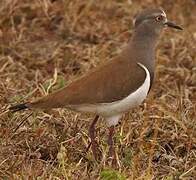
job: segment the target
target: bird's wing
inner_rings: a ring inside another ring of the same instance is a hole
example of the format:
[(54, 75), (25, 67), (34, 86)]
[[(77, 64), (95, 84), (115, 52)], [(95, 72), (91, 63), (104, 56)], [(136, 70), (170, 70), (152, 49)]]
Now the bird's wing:
[(144, 70), (135, 62), (129, 60), (126, 62), (124, 58), (117, 58), (112, 60), (96, 69), (86, 74), (86, 75), (71, 83), (69, 85), (58, 91), (48, 95), (36, 101), (31, 103), (31, 106), (37, 108), (56, 108), (65, 107), (69, 105), (93, 104), (114, 102), (124, 98), (139, 88), (143, 83), (145, 79), (146, 75)]

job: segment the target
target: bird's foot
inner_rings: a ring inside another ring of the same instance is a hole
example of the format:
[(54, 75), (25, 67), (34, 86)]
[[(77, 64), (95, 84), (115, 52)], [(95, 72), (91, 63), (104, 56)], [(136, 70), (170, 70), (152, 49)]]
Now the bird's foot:
[(97, 142), (98, 141), (92, 141), (91, 143), (91, 147), (93, 155), (96, 161), (100, 161), (101, 159), (101, 151), (99, 150), (99, 146)]
[(117, 160), (114, 146), (110, 146), (109, 149), (108, 159), (107, 164), (112, 167), (116, 167), (117, 165)]

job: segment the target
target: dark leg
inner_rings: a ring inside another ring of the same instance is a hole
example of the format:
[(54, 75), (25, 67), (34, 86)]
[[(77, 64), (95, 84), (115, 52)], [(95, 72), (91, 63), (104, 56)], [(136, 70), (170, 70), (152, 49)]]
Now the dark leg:
[(89, 130), (89, 134), (91, 141), (91, 146), (93, 154), (96, 160), (98, 159), (98, 155), (97, 152), (98, 154), (97, 150), (98, 152), (97, 147), (97, 143), (95, 139), (96, 137), (95, 126), (99, 118), (98, 114), (94, 119), (90, 126)]
[(114, 126), (110, 126), (112, 127), (109, 127), (108, 143), (109, 147), (109, 157), (113, 157), (114, 153), (114, 144), (113, 140), (114, 130)]
[(109, 148), (109, 158), (112, 159), (112, 165), (115, 165), (116, 163), (116, 158), (114, 144), (113, 138), (115, 130), (114, 128), (116, 127), (112, 126), (110, 127), (109, 128), (108, 142)]

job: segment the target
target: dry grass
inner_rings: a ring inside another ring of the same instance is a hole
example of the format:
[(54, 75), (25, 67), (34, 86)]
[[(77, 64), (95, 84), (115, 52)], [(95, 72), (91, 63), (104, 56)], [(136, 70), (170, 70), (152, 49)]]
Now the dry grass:
[[(48, 0), (1, 0), (0, 5), (0, 106), (1, 110), (0, 121), (0, 178), (5, 179), (65, 179), (178, 179), (196, 179), (196, 108), (195, 104), (196, 96), (196, 14), (196, 0), (178, 0), (172, 1), (160, 0), (136, 1), (123, 0), (119, 1), (115, 0), (99, 1), (90, 0), (86, 1), (76, 0), (57, 0), (53, 2)], [(127, 43), (132, 31), (132, 19), (135, 13), (143, 7), (162, 6), (168, 14), (169, 18), (183, 25), (185, 30), (181, 33), (170, 29), (162, 36), (157, 53), (157, 60), (156, 79), (150, 95), (142, 106), (125, 115), (120, 126), (116, 128), (116, 151), (118, 159), (118, 166), (115, 171), (106, 165), (107, 146), (106, 141), (107, 130), (104, 122), (100, 122), (97, 128), (98, 139), (103, 156), (101, 163), (96, 163), (90, 151), (85, 155), (89, 140), (87, 133), (91, 115), (82, 115), (65, 110), (39, 111), (34, 113), (25, 122), (24, 118), (30, 113), (27, 111), (15, 114), (7, 113), (2, 113), (10, 104), (23, 101), (35, 99), (63, 86), (84, 73), (119, 53), (120, 49)]]

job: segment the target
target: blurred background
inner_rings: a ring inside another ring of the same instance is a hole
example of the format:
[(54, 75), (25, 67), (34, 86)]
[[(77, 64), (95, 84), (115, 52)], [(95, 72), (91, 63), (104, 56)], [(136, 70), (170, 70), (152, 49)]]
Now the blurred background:
[(116, 128), (116, 151), (118, 159), (118, 167), (114, 170), (107, 167), (105, 156), (108, 150), (106, 143), (107, 130), (104, 122), (100, 122), (97, 128), (98, 140), (103, 157), (101, 163), (95, 163), (91, 151), (85, 152), (89, 142), (88, 133), (89, 120), (93, 119), (92, 115), (79, 114), (65, 110), (38, 111), (26, 120), (22, 120), (30, 113), (26, 112), (13, 114), (7, 113), (0, 113), (0, 175), (1, 179), (34, 179), (38, 177), (42, 179), (105, 179), (109, 178), (116, 179), (194, 179), (196, 170), (196, 102), (196, 4), (196, 0), (109, 0), (105, 1), (91, 0), (1, 0), (0, 5), (0, 104), (1, 112), (10, 105), (18, 102), (29, 101), (49, 93), (64, 86), (93, 68), (117, 55), (127, 43), (133, 31), (133, 20), (135, 15), (144, 8), (161, 7), (165, 10), (168, 18), (184, 28), (183, 32), (167, 29), (163, 34), (160, 40), (157, 51), (156, 72), (155, 82), (149, 97), (142, 106), (128, 113), (123, 117), (121, 125)]

